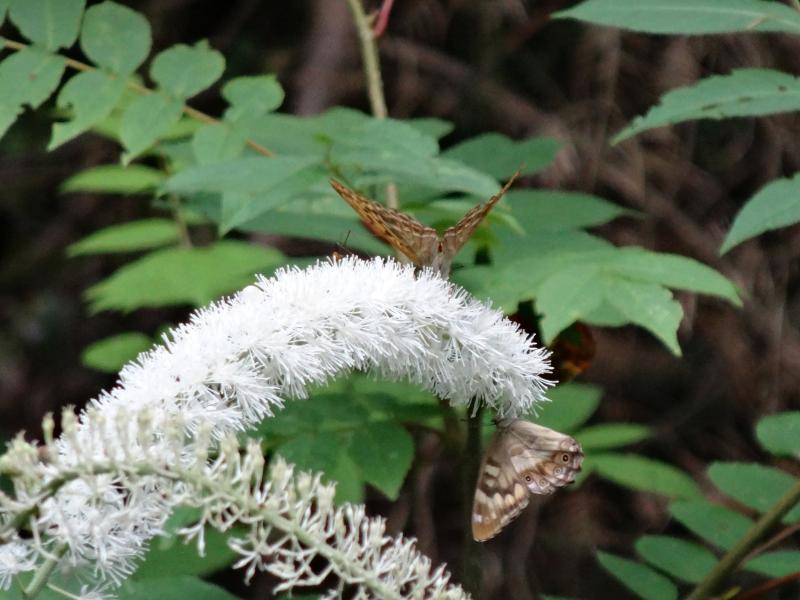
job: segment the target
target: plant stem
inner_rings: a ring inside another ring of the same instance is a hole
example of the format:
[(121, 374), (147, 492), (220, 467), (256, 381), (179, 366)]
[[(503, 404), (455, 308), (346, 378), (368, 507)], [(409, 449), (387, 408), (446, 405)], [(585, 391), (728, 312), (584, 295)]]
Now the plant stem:
[(461, 568), (461, 582), (464, 589), (474, 598), (480, 598), (481, 586), (481, 546), (472, 537), (472, 501), (480, 467), (481, 456), (482, 410), (482, 405), (478, 404), (478, 409), (467, 420), (466, 445), (464, 451), (462, 465), (462, 472), (464, 508), (464, 519), (463, 554)]
[[(183, 113), (188, 116), (206, 124), (216, 124), (221, 121), (203, 112), (184, 104), (183, 107)], [(91, 72), (99, 70), (88, 64), (61, 55), (61, 57), (66, 66), (78, 71), (85, 72)], [(141, 95), (149, 95), (156, 92), (129, 78), (126, 82), (128, 89), (132, 90)], [(246, 144), (259, 154), (268, 157), (275, 156), (272, 151), (251, 139), (247, 139)], [(17, 51), (27, 48), (29, 46), (20, 42), (3, 38), (1, 44), (7, 48)], [(116, 75), (109, 73), (109, 76), (116, 77)]]
[(359, 39), (363, 64), (372, 114), (379, 119), (387, 118), (388, 114), (383, 88), (378, 53), (369, 19), (364, 11), (361, 0), (347, 0), (353, 17)]
[(785, 516), (800, 500), (800, 478), (783, 497), (758, 519), (748, 531), (729, 552), (725, 554), (699, 585), (691, 593), (685, 600), (704, 600), (710, 597), (714, 591), (724, 578), (734, 570), (761, 538)]
[(52, 573), (58, 565), (61, 557), (65, 554), (68, 546), (64, 545), (58, 551), (56, 555), (44, 562), (36, 571), (28, 586), (22, 592), (22, 597), (26, 600), (31, 600), (37, 596), (45, 586)]
[[(378, 52), (370, 21), (365, 12), (361, 0), (347, 0), (358, 35), (369, 100), (373, 116), (378, 119), (385, 119), (389, 115), (385, 99)], [(386, 203), (389, 208), (397, 209), (399, 205), (396, 186), (392, 182), (386, 186)]]

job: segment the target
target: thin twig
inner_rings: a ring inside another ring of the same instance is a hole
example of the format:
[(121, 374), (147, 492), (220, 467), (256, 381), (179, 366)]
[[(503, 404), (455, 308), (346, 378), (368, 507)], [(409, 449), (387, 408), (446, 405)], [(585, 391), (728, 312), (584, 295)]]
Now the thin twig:
[(800, 580), (800, 572), (797, 572), (786, 576), (770, 580), (754, 588), (735, 596), (735, 600), (754, 600), (763, 596), (767, 593), (790, 583)]
[(386, 30), (391, 12), (395, 0), (384, 0), (382, 5), (375, 20), (375, 23), (373, 29), (373, 38), (377, 39), (377, 38), (381, 37)]
[[(367, 91), (373, 116), (378, 119), (385, 119), (388, 115), (383, 86), (378, 52), (372, 27), (363, 7), (361, 0), (347, 0), (358, 35), (367, 87)], [(399, 205), (396, 186), (391, 182), (386, 189), (386, 203), (389, 208), (397, 209)]]
[(798, 480), (781, 499), (759, 518), (748, 531), (729, 552), (725, 554), (699, 585), (691, 593), (685, 600), (704, 600), (710, 597), (724, 578), (734, 571), (760, 539), (786, 515), (800, 500), (800, 480)]
[[(203, 112), (184, 104), (183, 109), (184, 114), (194, 119), (207, 124), (216, 124), (221, 121)], [(66, 66), (75, 70), (83, 72), (93, 72), (99, 70), (88, 64), (60, 55)], [(146, 87), (131, 79), (127, 79), (126, 85), (129, 89), (141, 95), (149, 95), (156, 92)], [(272, 151), (251, 139), (247, 139), (246, 144), (255, 151), (263, 156), (270, 157), (275, 156)], [(1, 43), (7, 48), (18, 51), (27, 48), (28, 45), (12, 40), (3, 38)], [(110, 78), (116, 76), (113, 74), (109, 73)]]

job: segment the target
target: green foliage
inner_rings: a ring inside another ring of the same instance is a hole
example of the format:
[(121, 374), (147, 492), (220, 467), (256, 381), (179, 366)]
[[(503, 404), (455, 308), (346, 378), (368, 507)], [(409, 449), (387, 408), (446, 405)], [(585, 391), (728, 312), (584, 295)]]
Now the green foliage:
[(800, 108), (800, 79), (789, 74), (767, 69), (739, 69), (728, 75), (713, 76), (703, 79), (699, 83), (669, 92), (662, 97), (660, 103), (643, 116), (637, 118), (627, 127), (614, 137), (614, 143), (620, 142), (646, 130), (670, 124), (699, 119), (721, 119), (734, 117), (759, 116), (793, 111)]
[(136, 332), (129, 332), (115, 335), (95, 342), (86, 347), (81, 354), (81, 362), (86, 366), (106, 373), (115, 373), (125, 364), (135, 358), (138, 354), (147, 350), (153, 345), (153, 340), (143, 334)]
[(691, 583), (700, 583), (717, 562), (715, 556), (709, 551), (698, 544), (669, 536), (659, 535), (647, 535), (639, 539), (636, 544), (636, 550), (647, 562), (675, 578)]
[(29, 47), (7, 57), (0, 64), (0, 132), (2, 136), (21, 112), (24, 104), (36, 109), (51, 95), (59, 83), (65, 68), (65, 64), (62, 58), (35, 47)]
[(800, 14), (788, 6), (767, 0), (588, 0), (570, 9), (555, 14), (560, 17), (577, 19), (597, 24), (630, 29), (646, 33), (690, 35), (741, 32), (757, 32), (778, 31), (800, 34)]
[(209, 575), (233, 563), (239, 556), (226, 544), (229, 536), (211, 528), (207, 528), (204, 533), (204, 552), (202, 556), (197, 552), (196, 541), (183, 544), (175, 534), (180, 528), (193, 524), (197, 517), (193, 509), (179, 508), (170, 517), (164, 527), (164, 535), (155, 538), (133, 576), (134, 581), (179, 577), (201, 577)]
[(632, 591), (641, 597), (651, 600), (675, 600), (678, 596), (677, 588), (670, 580), (652, 569), (639, 563), (603, 552), (598, 552), (598, 560), (601, 565)]
[(167, 576), (158, 578), (139, 580), (135, 579), (126, 581), (119, 591), (118, 599), (123, 600), (149, 600), (153, 598), (169, 598), (190, 597), (194, 600), (235, 600), (239, 598), (220, 587), (204, 581), (196, 577), (184, 576)]
[[(603, 25), (609, 25), (650, 33), (701, 34), (760, 31), (777, 31), (800, 34), (800, 12), (782, 3), (762, 0), (589, 0), (556, 15)], [(800, 85), (794, 75), (767, 69), (740, 69), (728, 74), (708, 77), (693, 85), (666, 93), (659, 104), (643, 116), (638, 117), (613, 139), (618, 142), (652, 128), (697, 119), (720, 119), (734, 117), (771, 115), (800, 109)], [(741, 242), (767, 231), (800, 222), (800, 211), (797, 207), (798, 188), (796, 177), (777, 180), (767, 185), (748, 202), (736, 218), (721, 247), (723, 254)]]
[(629, 454), (606, 454), (594, 454), (587, 457), (587, 462), (599, 474), (616, 483), (637, 490), (662, 494), (675, 498), (693, 498), (700, 495), (699, 489), (691, 478), (674, 467), (645, 457)]
[(129, 222), (104, 228), (68, 246), (68, 255), (73, 256), (110, 253), (128, 252), (151, 249), (179, 242), (179, 228), (173, 220), (153, 218)]
[(740, 538), (744, 536), (752, 524), (752, 520), (742, 514), (720, 505), (713, 504), (703, 500), (676, 501), (670, 506), (673, 517), (688, 529), (700, 537), (708, 541), (719, 548), (727, 550), (733, 547)]
[(756, 434), (763, 447), (770, 452), (776, 455), (785, 455), (800, 458), (800, 411), (791, 411), (765, 417), (758, 423)]
[(473, 168), (481, 170), (496, 178), (503, 179), (509, 178), (519, 169), (523, 175), (533, 174), (546, 168), (552, 163), (559, 148), (559, 144), (556, 140), (548, 138), (535, 138), (517, 142), (497, 133), (487, 133), (465, 141), (450, 148), (441, 154), (447, 158), (459, 161)]
[(574, 322), (581, 321), (598, 325), (617, 325), (635, 323), (649, 330), (676, 354), (680, 353), (676, 332), (683, 312), (668, 288), (682, 289), (717, 296), (736, 304), (742, 303), (733, 284), (714, 270), (692, 259), (634, 248), (599, 248), (588, 250), (572, 250), (551, 246), (534, 255), (528, 253), (501, 263), (497, 268), (472, 270), (469, 286), (476, 294), (490, 297), (502, 307), (510, 310), (522, 301), (535, 298), (537, 311), (542, 314), (541, 329), (546, 343)]
[[(708, 477), (722, 493), (759, 513), (766, 513), (785, 501), (790, 490), (797, 485), (797, 478), (781, 470), (752, 463), (715, 463), (709, 468)], [(701, 498), (698, 490), (691, 499), (674, 501), (670, 509), (676, 521), (716, 549), (728, 551), (738, 545), (755, 527), (754, 521), (741, 513)], [(640, 538), (636, 545), (637, 554), (652, 566), (682, 582), (696, 584), (701, 583), (717, 565), (720, 557), (705, 546), (689, 540), (666, 535), (651, 535)], [(797, 424), (797, 412), (789, 412), (764, 418), (757, 426), (758, 436), (769, 450), (774, 448), (778, 455), (797, 445), (797, 437), (792, 435)], [(795, 572), (800, 568), (800, 550), (771, 550), (750, 558), (740, 568), (769, 577), (782, 577)], [(598, 553), (598, 562), (644, 599), (662, 597), (642, 584), (647, 573), (652, 572), (647, 566), (629, 561), (623, 563), (609, 562), (606, 554)], [(792, 524), (800, 520), (800, 504), (798, 504), (784, 518), (783, 523)]]
[(129, 194), (144, 194), (154, 192), (159, 184), (164, 180), (163, 172), (144, 165), (132, 164), (127, 166), (117, 165), (102, 165), (82, 171), (72, 176), (63, 182), (61, 190), (67, 192), (87, 192)]
[(9, 15), (10, 19), (23, 35), (34, 43), (50, 50), (56, 50), (71, 46), (77, 38), (84, 8), (85, 0), (9, 0)]
[(755, 194), (742, 209), (736, 217), (723, 243), (720, 252), (725, 253), (740, 243), (764, 232), (794, 224), (800, 221), (800, 173), (791, 178), (778, 179), (769, 183)]
[(691, 498), (699, 495), (698, 488), (688, 476), (668, 464), (629, 452), (622, 454), (613, 451), (644, 440), (651, 434), (651, 429), (643, 425), (631, 423), (607, 423), (592, 425), (585, 425), (598, 407), (602, 392), (601, 388), (586, 384), (569, 383), (558, 386), (547, 394), (553, 402), (545, 405), (529, 418), (544, 426), (573, 435), (580, 443), (587, 455), (577, 481), (581, 482), (592, 473), (619, 485), (635, 490), (652, 492), (678, 498)]
[(391, 499), (396, 499), (414, 456), (413, 439), (400, 423), (441, 427), (441, 413), (433, 398), (413, 386), (401, 384), (377, 385), (363, 376), (355, 376), (325, 388), (325, 392), (315, 395), (311, 400), (294, 402), (273, 417), (262, 422), (259, 432), (270, 449), (304, 470), (320, 471), (337, 482), (337, 501), (362, 501), (364, 485), (368, 483)]
[(91, 311), (114, 310), (126, 312), (140, 308), (187, 304), (195, 306), (201, 306), (225, 294), (230, 293), (254, 281), (255, 273), (269, 273), (285, 261), (278, 251), (235, 241), (222, 241), (202, 248), (169, 248), (153, 252), (122, 267), (110, 277), (88, 289), (86, 295)]
[(80, 38), (81, 49), (94, 63), (118, 75), (130, 75), (144, 62), (151, 48), (151, 34), (149, 25), (145, 18), (137, 12), (117, 3), (107, 1), (90, 7), (86, 12)]
[[(781, 470), (753, 463), (731, 463), (712, 463), (708, 473), (711, 480), (725, 494), (747, 506), (760, 512), (764, 512), (777, 502), (792, 486), (796, 482), (796, 478)], [(800, 518), (800, 504), (784, 518), (784, 523), (797, 522)]]

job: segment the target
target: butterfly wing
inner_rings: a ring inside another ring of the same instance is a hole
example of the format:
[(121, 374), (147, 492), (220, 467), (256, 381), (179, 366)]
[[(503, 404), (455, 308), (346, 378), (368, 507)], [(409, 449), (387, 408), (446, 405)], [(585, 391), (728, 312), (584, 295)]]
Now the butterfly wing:
[(329, 182), (334, 189), (356, 212), (371, 232), (407, 257), (417, 266), (425, 266), (430, 265), (438, 248), (438, 236), (433, 228), (426, 227), (414, 219), (398, 211), (383, 206), (348, 188), (332, 178)]
[(574, 481), (576, 472), (580, 470), (583, 456), (580, 446), (573, 438), (542, 426), (522, 420), (515, 420), (506, 426), (498, 428), (488, 447), (483, 459), (474, 497), (472, 516), (472, 530), (475, 541), (484, 541), (493, 537), (503, 528), (520, 514), (528, 504), (530, 494), (546, 495)]
[(458, 252), (469, 239), (479, 225), (495, 205), (504, 195), (519, 175), (518, 170), (508, 181), (498, 193), (482, 204), (475, 206), (453, 226), (447, 229), (442, 236), (441, 251), (444, 255), (442, 260), (448, 267)]
[(494, 435), (483, 457), (475, 492), (472, 513), (472, 534), (475, 541), (484, 541), (493, 537), (503, 528), (521, 513), (528, 504), (530, 493), (523, 480), (518, 474), (511, 463), (508, 448), (507, 430), (498, 430)]
[(522, 420), (515, 420), (506, 428), (507, 450), (510, 460), (517, 474), (532, 494), (552, 494), (556, 489), (573, 482), (583, 460), (583, 454), (580, 446), (574, 438), (537, 424)]

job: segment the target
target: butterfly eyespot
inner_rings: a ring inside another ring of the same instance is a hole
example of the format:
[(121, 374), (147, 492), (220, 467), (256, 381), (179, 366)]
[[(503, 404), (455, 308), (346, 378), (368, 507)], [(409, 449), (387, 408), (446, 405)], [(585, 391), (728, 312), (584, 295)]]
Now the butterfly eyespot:
[(526, 475), (525, 477), (525, 481), (528, 483), (532, 482), (533, 479), (532, 478), (530, 475)]
[(563, 461), (561, 462), (567, 463), (571, 460), (570, 459), (569, 455), (565, 453), (566, 454), (562, 454), (561, 460)]

